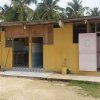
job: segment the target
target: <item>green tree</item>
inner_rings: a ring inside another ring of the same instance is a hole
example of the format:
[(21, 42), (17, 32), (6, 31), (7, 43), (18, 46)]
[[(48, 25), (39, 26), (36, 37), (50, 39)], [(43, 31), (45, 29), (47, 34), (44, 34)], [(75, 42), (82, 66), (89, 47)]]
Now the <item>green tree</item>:
[(27, 6), (30, 5), (28, 4), (35, 3), (36, 5), (37, 1), (38, 0), (12, 0), (12, 4), (11, 2), (13, 9), (15, 9), (17, 14), (18, 14), (18, 20), (21, 21), (28, 21), (32, 20), (33, 14), (33, 10)]
[(66, 7), (66, 14), (68, 17), (69, 18), (74, 18), (84, 16), (84, 12), (87, 8), (88, 7), (83, 7), (82, 5), (82, 1), (80, 0), (72, 0), (74, 1), (70, 2), (67, 3), (68, 7)]
[(93, 9), (90, 9), (87, 11), (87, 15), (90, 16), (99, 16), (100, 15), (100, 11), (98, 7), (94, 7)]
[[(41, 2), (37, 4), (37, 7), (34, 13), (33, 19), (38, 19), (45, 20), (54, 19), (58, 19), (62, 17), (64, 16), (64, 14), (62, 14), (62, 11), (64, 11), (64, 8), (59, 7), (57, 4), (59, 1), (60, 0), (41, 0)], [(62, 15), (63, 15), (63, 16), (62, 16)]]
[(0, 15), (1, 17), (0, 18), (5, 21), (28, 21), (32, 20), (33, 16), (33, 10), (27, 6), (32, 3), (36, 3), (36, 0), (12, 0), (11, 3), (11, 5), (9, 6), (5, 5), (4, 7), (0, 7), (1, 10)]

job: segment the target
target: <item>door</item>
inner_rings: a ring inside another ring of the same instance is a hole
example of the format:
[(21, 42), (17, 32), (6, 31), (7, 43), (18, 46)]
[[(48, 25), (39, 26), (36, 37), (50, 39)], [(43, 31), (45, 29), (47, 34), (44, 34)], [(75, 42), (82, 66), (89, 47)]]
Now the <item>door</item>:
[(28, 67), (28, 58), (29, 48), (28, 44), (29, 46), (28, 42), (29, 42), (28, 38), (16, 38), (14, 39), (13, 48), (13, 59), (14, 57), (13, 62), (13, 66), (16, 67)]
[(95, 33), (87, 33), (85, 34), (79, 34), (79, 70), (82, 71), (97, 71), (97, 34)]
[(43, 68), (43, 38), (39, 37), (40, 38), (33, 38), (32, 41), (32, 67), (35, 68)]

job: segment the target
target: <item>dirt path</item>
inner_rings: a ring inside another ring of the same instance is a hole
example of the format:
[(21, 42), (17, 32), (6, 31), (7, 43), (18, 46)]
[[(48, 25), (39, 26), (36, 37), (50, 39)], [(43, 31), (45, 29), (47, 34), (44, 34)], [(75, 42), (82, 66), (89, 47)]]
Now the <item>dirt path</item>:
[(38, 80), (33, 80), (21, 78), (16, 78), (10, 77), (12, 78), (8, 77), (9, 78), (5, 77), (0, 77), (0, 100), (100, 100), (100, 99), (96, 99), (90, 96), (87, 96), (89, 97), (79, 94), (79, 87), (77, 87), (66, 85), (69, 83), (61, 82), (54, 82)]

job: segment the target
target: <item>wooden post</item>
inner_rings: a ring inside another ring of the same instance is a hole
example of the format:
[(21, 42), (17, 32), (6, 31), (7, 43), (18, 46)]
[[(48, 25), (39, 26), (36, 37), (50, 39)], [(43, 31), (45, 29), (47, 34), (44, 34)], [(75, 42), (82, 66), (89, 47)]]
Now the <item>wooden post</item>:
[(97, 22), (95, 22), (95, 34), (97, 31)]
[(91, 23), (87, 22), (87, 33), (91, 32), (90, 31), (90, 24)]
[(32, 37), (30, 35), (29, 40), (29, 69), (33, 68), (32, 67)]

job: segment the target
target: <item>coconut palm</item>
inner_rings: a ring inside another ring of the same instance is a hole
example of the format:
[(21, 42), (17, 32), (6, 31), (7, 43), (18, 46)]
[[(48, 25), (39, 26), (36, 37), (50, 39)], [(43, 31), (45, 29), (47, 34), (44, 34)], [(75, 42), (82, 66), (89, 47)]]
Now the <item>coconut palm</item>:
[(33, 12), (33, 10), (26, 5), (28, 5), (32, 3), (36, 3), (36, 0), (12, 0), (12, 5), (13, 9), (14, 9), (18, 12), (16, 12), (18, 15), (18, 20), (21, 21), (28, 21), (32, 20)]
[(66, 7), (66, 15), (70, 18), (72, 18), (84, 16), (84, 12), (87, 8), (82, 6), (82, 1), (80, 0), (72, 0), (74, 1), (70, 2), (67, 3), (68, 7)]
[(100, 11), (98, 7), (94, 7), (93, 9), (89, 9), (89, 11), (87, 11), (87, 15), (90, 16), (99, 16), (100, 15)]
[(6, 17), (5, 19), (6, 16), (5, 16), (9, 8), (9, 6), (8, 5), (4, 5), (4, 7), (0, 7), (0, 20), (5, 21)]
[(13, 8), (7, 5), (4, 5), (4, 7), (0, 7), (0, 20), (5, 21), (14, 21), (16, 19), (17, 21), (17, 14), (14, 12), (16, 12), (15, 9), (11, 9)]
[(4, 5), (4, 7), (0, 7), (1, 13), (0, 11), (0, 16), (1, 20), (8, 21), (28, 21), (32, 20), (33, 14), (33, 10), (27, 6), (32, 3), (36, 3), (36, 0), (12, 0), (11, 3), (11, 5), (10, 6)]
[(29, 5), (33, 3), (35, 3), (36, 4), (38, 0), (22, 0), (24, 3)]
[(59, 19), (60, 18), (60, 14), (64, 9), (58, 6), (57, 3), (60, 1), (58, 0), (41, 0), (41, 2), (37, 4), (37, 7), (34, 14), (34, 18), (32, 19), (43, 19), (41, 20), (45, 19), (43, 20), (47, 19), (45, 20), (54, 19)]

